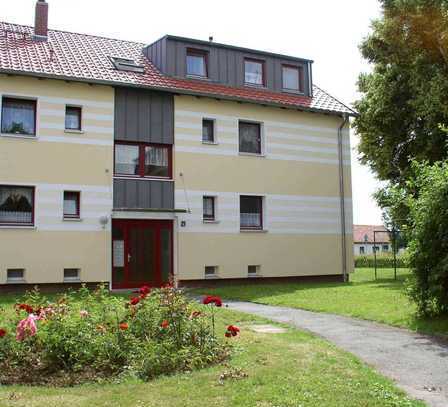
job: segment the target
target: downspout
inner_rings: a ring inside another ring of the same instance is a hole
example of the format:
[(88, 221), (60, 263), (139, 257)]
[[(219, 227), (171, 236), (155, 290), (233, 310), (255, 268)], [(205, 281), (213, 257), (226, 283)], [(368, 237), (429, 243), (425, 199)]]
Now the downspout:
[(347, 114), (343, 114), (343, 121), (338, 130), (338, 150), (339, 172), (340, 203), (341, 234), (342, 265), (342, 269), (343, 277), (344, 282), (348, 282), (347, 263), (346, 240), (346, 223), (345, 204), (344, 181), (344, 174), (343, 151), (343, 130), (349, 120), (349, 116)]

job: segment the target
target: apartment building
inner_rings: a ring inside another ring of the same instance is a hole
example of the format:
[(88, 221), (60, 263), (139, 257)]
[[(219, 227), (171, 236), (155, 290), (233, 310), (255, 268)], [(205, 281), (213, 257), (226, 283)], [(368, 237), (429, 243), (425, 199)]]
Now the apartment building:
[(313, 84), (311, 60), (216, 43), (166, 35), (151, 45), (48, 29), (48, 2), (38, 0), (34, 27), (0, 22), (0, 290), (38, 284), (49, 285), (108, 282), (113, 289), (132, 288), (145, 284), (157, 286), (172, 280), (178, 285), (188, 285), (276, 279), (315, 279), (343, 280), (353, 269), (349, 118), (356, 113)]

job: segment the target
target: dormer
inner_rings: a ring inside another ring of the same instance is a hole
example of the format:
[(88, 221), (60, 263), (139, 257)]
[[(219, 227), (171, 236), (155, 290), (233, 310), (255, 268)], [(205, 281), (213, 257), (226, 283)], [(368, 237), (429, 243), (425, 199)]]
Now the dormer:
[(299, 58), (216, 43), (212, 41), (204, 41), (167, 35), (150, 45), (144, 48), (144, 55), (164, 74), (172, 77), (206, 81), (241, 88), (247, 87), (306, 96), (312, 96), (312, 61), (307, 59)]

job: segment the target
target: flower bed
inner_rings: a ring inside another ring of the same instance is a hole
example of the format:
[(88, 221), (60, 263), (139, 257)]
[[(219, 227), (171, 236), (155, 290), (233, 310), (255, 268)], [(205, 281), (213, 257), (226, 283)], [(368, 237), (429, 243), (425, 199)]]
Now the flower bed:
[(15, 310), (0, 310), (0, 384), (48, 384), (60, 386), (72, 385), (88, 381), (132, 375), (147, 380), (163, 374), (193, 370), (221, 361), (229, 357), (230, 346), (226, 338), (239, 334), (233, 327), (215, 336), (214, 317), (214, 308), (221, 301), (212, 301), (208, 307), (201, 307), (190, 301), (178, 290), (169, 286), (152, 290), (148, 287), (143, 287), (129, 298), (125, 299), (111, 295), (101, 286), (94, 293), (83, 287), (79, 291), (59, 296), (55, 301), (49, 302), (36, 291), (28, 293), (24, 298), (23, 302), (14, 306)]

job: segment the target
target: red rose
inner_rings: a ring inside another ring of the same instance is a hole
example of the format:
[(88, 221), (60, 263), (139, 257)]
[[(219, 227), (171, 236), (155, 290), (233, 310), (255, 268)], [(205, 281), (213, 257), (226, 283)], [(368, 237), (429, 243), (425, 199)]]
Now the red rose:
[(16, 310), (23, 310), (29, 314), (33, 313), (33, 308), (29, 305), (24, 303), (20, 303), (15, 305)]
[(218, 296), (209, 296), (211, 295), (204, 297), (203, 302), (203, 304), (207, 305), (210, 304), (215, 304), (215, 306), (220, 307), (222, 306), (222, 299)]
[(147, 285), (145, 285), (140, 288), (137, 290), (132, 292), (135, 293), (140, 294), (140, 298), (142, 299), (146, 298), (146, 296), (150, 293), (151, 289), (151, 287)]
[(6, 335), (7, 331), (5, 329), (1, 328), (0, 329), (0, 338), (4, 337)]
[(161, 327), (164, 329), (168, 328), (169, 324), (170, 323), (166, 320), (163, 320), (161, 324)]
[(128, 329), (129, 327), (127, 323), (125, 322), (121, 323), (119, 325), (120, 330), (124, 330), (123, 331)]
[(130, 300), (130, 304), (133, 305), (137, 305), (140, 301), (141, 298), (139, 297), (132, 297)]
[(203, 314), (199, 311), (193, 311), (190, 315), (189, 319), (193, 319), (198, 317), (202, 315)]
[(233, 336), (237, 336), (240, 331), (241, 330), (237, 327), (232, 325), (230, 325), (227, 327), (227, 331), (225, 335), (227, 337)]

